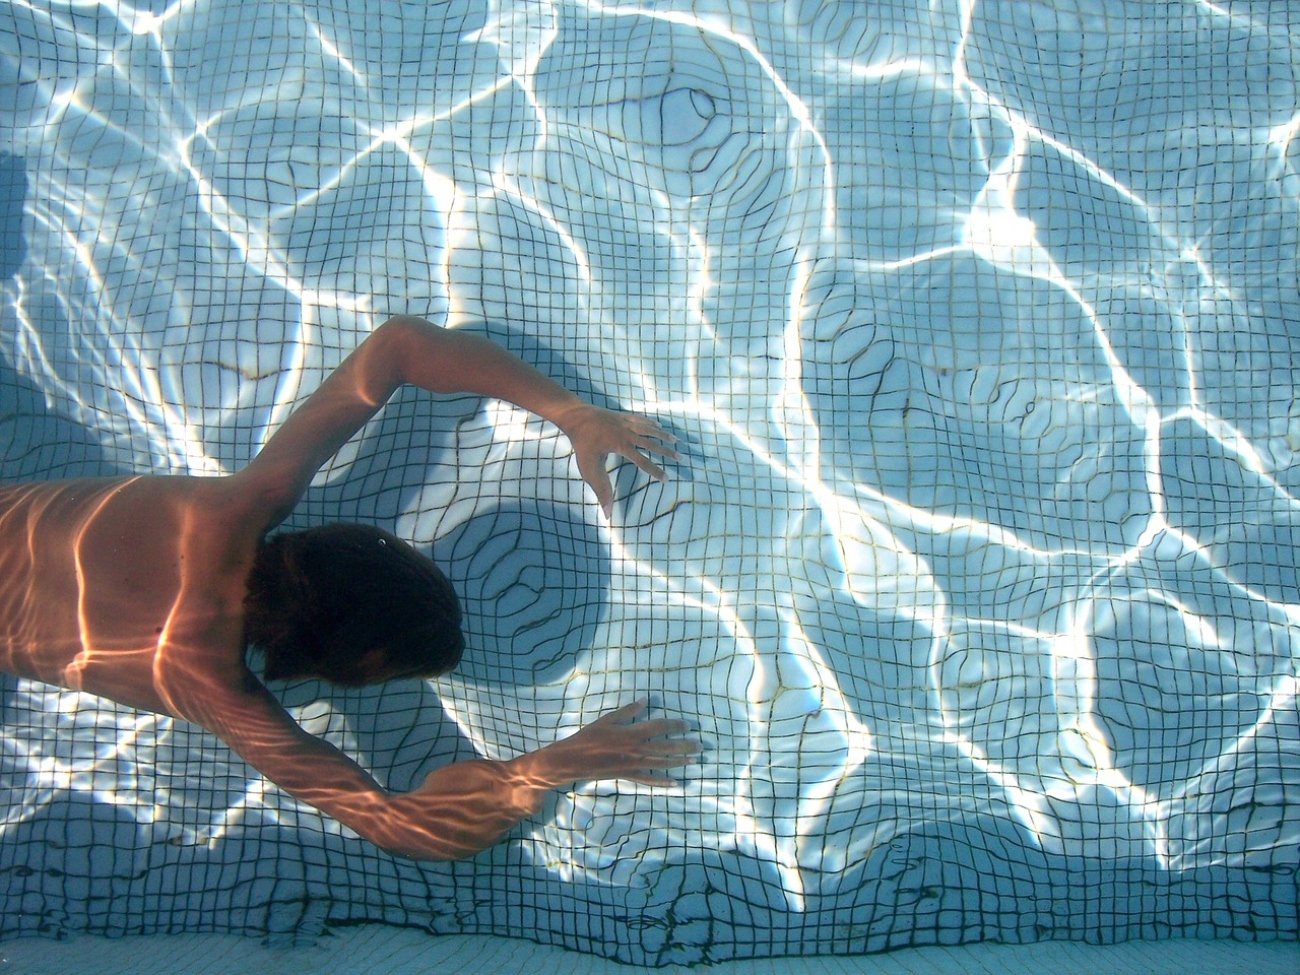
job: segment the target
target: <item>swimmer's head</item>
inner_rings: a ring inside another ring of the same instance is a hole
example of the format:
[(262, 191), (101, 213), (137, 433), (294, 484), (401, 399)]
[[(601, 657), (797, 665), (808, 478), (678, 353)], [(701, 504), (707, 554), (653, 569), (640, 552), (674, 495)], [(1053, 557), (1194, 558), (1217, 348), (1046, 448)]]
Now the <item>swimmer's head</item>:
[(348, 686), (360, 686), (400, 677), (430, 677), (450, 671), (459, 661), (464, 648), (459, 601), (449, 581), (433, 563), (397, 537), (369, 525), (338, 524), (270, 537), (262, 542), (248, 578), (245, 602), (245, 642), (261, 650), (265, 658), (264, 674), (267, 680), (317, 678)]

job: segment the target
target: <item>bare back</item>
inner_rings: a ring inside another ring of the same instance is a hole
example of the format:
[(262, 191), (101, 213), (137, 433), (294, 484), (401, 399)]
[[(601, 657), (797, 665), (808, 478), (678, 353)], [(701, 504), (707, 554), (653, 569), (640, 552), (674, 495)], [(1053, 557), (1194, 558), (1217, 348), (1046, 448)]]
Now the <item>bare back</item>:
[(10, 673), (108, 697), (136, 707), (184, 717), (195, 680), (202, 689), (243, 684), (242, 607), (244, 583), (263, 526), (240, 518), (227, 478), (133, 477), (0, 486), (0, 617), (0, 667)]

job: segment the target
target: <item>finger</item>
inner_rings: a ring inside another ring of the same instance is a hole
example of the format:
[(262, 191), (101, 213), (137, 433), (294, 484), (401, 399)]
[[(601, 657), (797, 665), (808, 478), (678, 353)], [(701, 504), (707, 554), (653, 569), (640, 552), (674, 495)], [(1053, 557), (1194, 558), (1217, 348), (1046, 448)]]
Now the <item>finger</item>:
[(625, 705), (603, 715), (593, 723), (616, 723), (629, 724), (648, 707), (648, 698), (643, 698)]
[(662, 756), (687, 757), (697, 755), (703, 750), (701, 745), (698, 741), (687, 739), (673, 739), (654, 742), (655, 753)]
[(644, 769), (667, 769), (680, 767), (686, 765), (693, 764), (694, 756), (689, 754), (667, 755), (646, 755), (637, 757), (637, 767)]
[(678, 452), (669, 446), (655, 442), (655, 441), (646, 437), (642, 437), (635, 440), (636, 445), (641, 449), (675, 460), (679, 458)]
[(684, 734), (690, 731), (691, 727), (687, 722), (676, 719), (654, 719), (643, 723), (640, 727), (647, 739), (659, 737)]
[(653, 421), (646, 418), (635, 418), (632, 428), (636, 433), (670, 443), (674, 443), (678, 440), (675, 435), (665, 430)]
[(613, 490), (609, 477), (602, 468), (598, 469), (589, 468), (585, 463), (579, 463), (579, 471), (583, 478), (593, 490), (597, 501), (607, 519), (612, 516)]
[(618, 451), (621, 455), (632, 461), (636, 466), (656, 479), (661, 481), (666, 480), (666, 474), (663, 469), (635, 450), (630, 449)]
[(650, 773), (628, 773), (619, 777), (642, 784), (657, 787), (677, 787), (681, 784), (675, 779), (666, 775), (658, 775)]

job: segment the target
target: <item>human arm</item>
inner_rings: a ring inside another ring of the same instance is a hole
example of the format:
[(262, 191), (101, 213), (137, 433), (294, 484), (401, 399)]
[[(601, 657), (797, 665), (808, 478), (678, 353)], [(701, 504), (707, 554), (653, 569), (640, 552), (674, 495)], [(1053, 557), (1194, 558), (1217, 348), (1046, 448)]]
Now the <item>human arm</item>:
[(251, 463), (235, 478), (266, 509), (268, 525), (278, 523), (295, 505), (319, 468), (385, 404), (400, 385), (411, 384), (436, 394), (470, 393), (506, 400), (556, 424), (571, 441), (580, 473), (608, 515), (614, 491), (604, 467), (609, 454), (618, 453), (660, 480), (665, 473), (645, 455), (649, 452), (672, 458), (671, 438), (651, 420), (600, 408), (587, 403), (488, 339), (467, 332), (442, 328), (416, 317), (398, 316), (386, 321), (358, 346), (303, 405), (294, 411)]
[(621, 778), (657, 785), (673, 784), (665, 770), (685, 764), (700, 748), (695, 742), (675, 736), (687, 731), (684, 722), (665, 720), (635, 721), (645, 708), (644, 700), (606, 714), (568, 738), (508, 761), (472, 760), (437, 768), (414, 791), (397, 794), (388, 792), (346, 755), (300, 728), (263, 688), (243, 693), (240, 705), (211, 709), (203, 723), (226, 740), (241, 756), (284, 791), (337, 819), (371, 842), (391, 852), (418, 859), (448, 860), (470, 856), (500, 841), (517, 823), (538, 812), (548, 791), (580, 781)]

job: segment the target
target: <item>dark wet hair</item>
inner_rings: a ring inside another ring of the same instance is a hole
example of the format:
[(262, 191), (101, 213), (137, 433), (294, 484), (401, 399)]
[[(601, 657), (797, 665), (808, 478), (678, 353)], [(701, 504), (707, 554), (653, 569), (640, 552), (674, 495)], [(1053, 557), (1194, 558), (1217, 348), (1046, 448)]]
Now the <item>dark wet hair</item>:
[(452, 670), (464, 649), (459, 601), (449, 581), (431, 561), (391, 534), (367, 525), (335, 524), (303, 531), (274, 535), (262, 541), (248, 577), (245, 599), (245, 642), (264, 652), (266, 679), (320, 678), (345, 686), (357, 686), (396, 676), (430, 676)]

